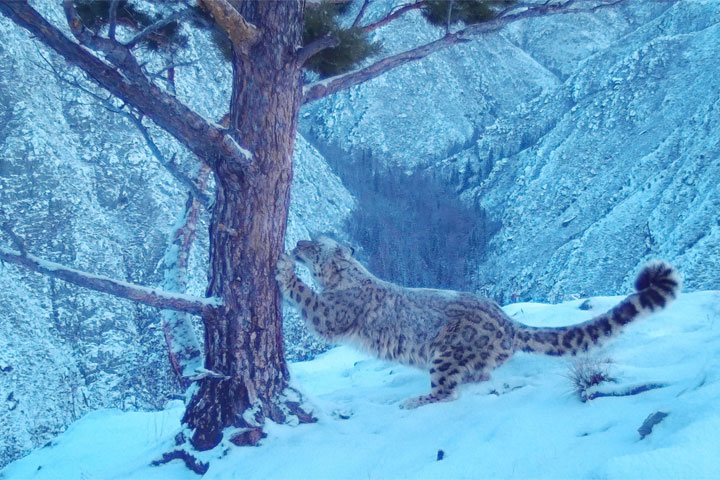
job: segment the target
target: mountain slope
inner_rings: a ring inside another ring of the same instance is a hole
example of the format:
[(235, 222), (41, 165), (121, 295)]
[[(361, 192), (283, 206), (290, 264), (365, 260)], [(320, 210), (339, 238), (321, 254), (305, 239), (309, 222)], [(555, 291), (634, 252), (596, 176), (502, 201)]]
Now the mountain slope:
[[(679, 2), (655, 19), (588, 59), (563, 85), (547, 96), (523, 105), (516, 113), (495, 123), (477, 143), (476, 151), (489, 153), (494, 167), (480, 183), (463, 192), (497, 215), (503, 227), (492, 241), (489, 258), (479, 266), (480, 282), (499, 298), (566, 298), (567, 294), (612, 293), (629, 288), (633, 270), (653, 256), (671, 260), (684, 272), (688, 290), (715, 287), (720, 277), (720, 226), (717, 215), (720, 208), (720, 138), (714, 126), (720, 119), (720, 72), (715, 53), (720, 46), (720, 5), (715, 2)], [(534, 140), (524, 139), (525, 148), (495, 154), (493, 150), (507, 137), (511, 145), (530, 128), (521, 125), (529, 119), (531, 125), (545, 124), (533, 132)]]
[[(689, 290), (720, 287), (720, 227), (718, 223), (720, 170), (720, 135), (717, 130), (720, 93), (720, 73), (715, 53), (720, 47), (720, 3), (710, 0), (663, 2), (638, 0), (592, 14), (577, 14), (535, 18), (514, 24), (499, 33), (467, 43), (307, 107), (300, 127), (307, 137), (341, 171), (346, 163), (367, 163), (369, 157), (410, 169), (420, 168), (455, 190), (470, 205), (480, 205), (499, 228), (484, 255), (478, 255), (475, 277), (471, 284), (504, 303), (520, 299), (555, 300), (590, 294), (612, 294), (627, 290), (637, 267), (655, 256), (673, 261), (685, 273)], [(418, 14), (377, 33), (390, 53), (408, 45), (414, 31), (423, 30), (424, 40), (431, 38)], [(416, 250), (400, 239), (386, 249), (399, 252)], [(381, 16), (388, 4), (381, 2), (373, 14)], [(455, 248), (450, 237), (445, 248)]]

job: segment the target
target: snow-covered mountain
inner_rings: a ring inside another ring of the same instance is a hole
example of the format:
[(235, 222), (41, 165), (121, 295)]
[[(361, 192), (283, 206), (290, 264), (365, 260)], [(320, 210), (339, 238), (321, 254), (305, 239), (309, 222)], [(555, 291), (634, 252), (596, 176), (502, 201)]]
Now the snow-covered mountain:
[[(411, 168), (421, 168), (450, 185), (470, 204), (480, 205), (499, 228), (477, 263), (474, 286), (505, 302), (515, 299), (555, 300), (590, 294), (612, 294), (627, 290), (635, 270), (652, 256), (668, 259), (685, 272), (689, 289), (719, 288), (720, 272), (720, 132), (715, 128), (720, 110), (720, 66), (715, 58), (720, 45), (720, 2), (709, 0), (666, 2), (640, 0), (592, 13), (535, 18), (514, 24), (501, 32), (406, 66), (356, 88), (307, 107), (300, 129), (320, 151), (347, 160), (372, 157)], [(425, 41), (435, 33), (411, 27), (421, 21), (419, 13), (404, 20), (407, 29), (400, 33), (389, 27), (377, 34), (391, 52), (406, 47), (419, 31)], [(381, 3), (373, 14), (380, 15), (389, 7)], [(407, 248), (398, 237), (396, 252)]]
[[(686, 293), (666, 310), (628, 327), (617, 339), (591, 356), (612, 380), (594, 386), (595, 398), (583, 403), (573, 391), (570, 360), (519, 353), (494, 372), (490, 381), (464, 387), (455, 401), (424, 406), (412, 411), (397, 408), (405, 398), (425, 393), (430, 386), (427, 373), (371, 359), (343, 346), (309, 361), (290, 365), (297, 387), (308, 395), (319, 422), (292, 427), (285, 425), (270, 426), (260, 447), (242, 448), (220, 446), (204, 455), (211, 465), (203, 479), (251, 478), (272, 480), (339, 479), (551, 479), (590, 478), (615, 479), (712, 479), (720, 477), (718, 445), (720, 378), (720, 291)], [(0, 471), (2, 480), (49, 479), (198, 479), (178, 460), (159, 468), (148, 465), (173, 446), (183, 409), (181, 401), (160, 412), (93, 411), (52, 442)], [(598, 297), (589, 299), (590, 310), (579, 300), (556, 305), (529, 303), (507, 305), (505, 311), (519, 321), (534, 325), (557, 326), (584, 321), (618, 302), (621, 297)], [(648, 427), (645, 419), (659, 412), (660, 422)]]

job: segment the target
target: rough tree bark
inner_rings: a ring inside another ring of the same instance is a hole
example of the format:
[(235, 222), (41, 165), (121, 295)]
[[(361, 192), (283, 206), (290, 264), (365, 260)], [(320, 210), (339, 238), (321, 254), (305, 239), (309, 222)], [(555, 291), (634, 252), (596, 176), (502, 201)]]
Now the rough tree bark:
[(223, 298), (224, 306), (205, 318), (206, 369), (227, 374), (228, 380), (203, 379), (182, 420), (193, 430), (192, 443), (195, 448), (202, 450), (217, 446), (226, 427), (236, 427), (230, 438), (236, 444), (255, 444), (262, 436), (260, 428), (266, 418), (285, 423), (289, 415), (297, 415), (300, 421), (312, 420), (293, 398), (285, 398), (289, 376), (284, 357), (281, 326), (281, 305), (274, 278), (274, 267), (283, 248), (292, 173), (292, 156), (302, 95), (300, 69), (295, 60), (295, 49), (301, 44), (302, 6), (300, 0), (277, 2), (243, 2), (239, 13), (261, 32), (261, 39), (248, 49), (234, 48), (230, 130), (253, 153), (254, 161), (250, 168), (222, 158), (215, 166), (217, 192), (211, 223), (210, 277), (208, 295)]

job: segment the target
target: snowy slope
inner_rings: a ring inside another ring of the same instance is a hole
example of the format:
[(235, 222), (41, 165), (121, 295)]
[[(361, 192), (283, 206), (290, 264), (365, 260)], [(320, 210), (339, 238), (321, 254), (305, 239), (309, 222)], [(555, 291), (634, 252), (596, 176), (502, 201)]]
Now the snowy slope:
[[(208, 456), (212, 465), (204, 478), (301, 479), (501, 478), (704, 479), (720, 478), (720, 414), (716, 408), (720, 395), (720, 291), (684, 294), (667, 310), (630, 327), (617, 339), (595, 355), (613, 360), (610, 373), (618, 382), (604, 384), (598, 390), (608, 392), (642, 384), (661, 384), (665, 386), (632, 396), (602, 397), (582, 404), (573, 393), (567, 377), (568, 360), (519, 353), (495, 373), (489, 382), (464, 387), (458, 400), (407, 411), (398, 409), (399, 401), (428, 389), (428, 374), (375, 360), (341, 346), (311, 361), (291, 365), (296, 385), (309, 396), (319, 420), (316, 424), (295, 427), (270, 425), (268, 436), (258, 448), (219, 448)], [(183, 408), (177, 401), (161, 412), (95, 411), (77, 422), (51, 444), (8, 466), (0, 475), (3, 480), (32, 479), (197, 479), (178, 462), (162, 467), (146, 466), (172, 444)], [(524, 303), (505, 306), (506, 313), (532, 325), (561, 325), (580, 322), (615, 304), (621, 297), (591, 298), (592, 310), (580, 310), (581, 300), (555, 305)], [(670, 414), (643, 440), (637, 431), (647, 416), (658, 410)]]

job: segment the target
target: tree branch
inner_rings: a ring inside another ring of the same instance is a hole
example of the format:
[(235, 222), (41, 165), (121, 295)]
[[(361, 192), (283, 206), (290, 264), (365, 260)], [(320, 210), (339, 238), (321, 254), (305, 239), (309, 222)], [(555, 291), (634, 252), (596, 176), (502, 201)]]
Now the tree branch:
[(198, 60), (188, 60), (190, 61), (179, 62), (173, 63), (164, 67), (161, 69), (153, 73), (151, 73), (151, 77), (161, 77), (163, 73), (171, 69), (188, 66), (194, 65), (198, 63)]
[(153, 154), (160, 163), (175, 179), (188, 188), (193, 196), (207, 209), (211, 203), (211, 198), (198, 187), (189, 177), (179, 170), (173, 162), (177, 154), (173, 154), (171, 159), (167, 160), (155, 143), (148, 130), (142, 122), (142, 119), (137, 117), (131, 113), (123, 111), (120, 113), (127, 117), (136, 127), (145, 140), (147, 145)]
[[(79, 43), (92, 50), (98, 51), (102, 52), (111, 63), (121, 69), (136, 76), (142, 76), (142, 70), (130, 50), (113, 39), (105, 38), (86, 28), (75, 7), (74, 0), (63, 0), (63, 5), (67, 20), (71, 31)], [(15, 3), (26, 3), (26, 0), (22, 0)], [(5, 3), (9, 3), (13, 0), (4, 0)]]
[(191, 13), (191, 8), (185, 8), (187, 9), (180, 10), (148, 26), (137, 34), (128, 42), (124, 45), (129, 49), (133, 48), (141, 41), (148, 36), (171, 23), (181, 19)]
[(339, 41), (336, 36), (326, 35), (321, 37), (302, 47), (297, 53), (296, 61), (298, 65), (302, 66), (310, 58), (321, 51), (329, 48), (333, 48), (339, 46)]
[(202, 8), (209, 12), (215, 21), (227, 34), (237, 52), (247, 52), (251, 46), (258, 41), (260, 34), (259, 30), (252, 24), (246, 21), (244, 17), (226, 0), (198, 0), (198, 5)]
[(445, 30), (446, 34), (451, 32), (450, 31), (452, 14), (453, 5), (455, 0), (449, 0), (448, 3), (447, 12), (447, 16)]
[(13, 244), (19, 251), (21, 255), (26, 256), (27, 252), (25, 245), (21, 238), (17, 235), (6, 221), (3, 221), (0, 225), (0, 229), (8, 235), (13, 243)]
[[(58, 29), (48, 22), (24, 0), (0, 0), (0, 12), (31, 33), (39, 40), (62, 56), (66, 61), (78, 66), (94, 81), (114, 95), (132, 106), (174, 137), (200, 158), (214, 161), (220, 158), (228, 158), (239, 166), (249, 167), (252, 161), (246, 150), (240, 156), (238, 150), (232, 145), (228, 146), (224, 140), (227, 135), (226, 131), (208, 122), (177, 99), (155, 85), (137, 68), (126, 69), (124, 65), (114, 63), (122, 72), (117, 70), (62, 34)], [(79, 32), (80, 37), (84, 38), (83, 28), (80, 22)], [(128, 62), (134, 62), (134, 58), (130, 53)], [(120, 48), (128, 51), (126, 47), (115, 43)], [(102, 38), (104, 44), (111, 40)]]
[(109, 29), (108, 36), (112, 41), (116, 41), (116, 29), (117, 11), (119, 0), (112, 0), (109, 10)]
[(370, 0), (364, 0), (363, 4), (360, 9), (356, 17), (351, 26), (353, 27), (353, 28), (358, 26), (363, 17), (366, 10), (370, 2)]
[(371, 24), (362, 27), (362, 30), (367, 33), (367, 32), (371, 32), (389, 23), (408, 12), (414, 10), (421, 8), (425, 5), (425, 1), (420, 1), (415, 3), (402, 6), (391, 12), (387, 16), (380, 20)]
[[(183, 292), (187, 289), (189, 261), (192, 246), (196, 237), (198, 220), (200, 215), (200, 203), (196, 197), (190, 195), (186, 204), (186, 208), (178, 222), (175, 231), (171, 233), (170, 240), (163, 259), (165, 273), (162, 286), (165, 290)], [(184, 312), (164, 311), (162, 315), (164, 322), (163, 330), (168, 348), (171, 364), (178, 378), (179, 383), (186, 389), (189, 384), (188, 377), (196, 375), (203, 364), (203, 354), (192, 323), (190, 316)], [(210, 173), (209, 168), (205, 167), (200, 170), (195, 180), (199, 185), (201, 190), (205, 190)]]
[(150, 288), (112, 279), (104, 276), (95, 275), (70, 268), (57, 263), (47, 261), (32, 255), (0, 247), (0, 259), (9, 262), (21, 265), (33, 271), (66, 281), (73, 284), (161, 309), (167, 309), (199, 315), (216, 308), (220, 305), (218, 299), (210, 298), (201, 298)]
[(365, 82), (381, 75), (393, 69), (412, 61), (422, 59), (430, 54), (461, 42), (461, 37), (457, 33), (446, 35), (438, 40), (383, 59), (367, 67), (312, 83), (303, 87), (303, 104), (313, 101)]
[(431, 54), (458, 44), (470, 41), (476, 37), (499, 31), (509, 24), (522, 19), (559, 14), (567, 14), (593, 12), (604, 8), (616, 6), (629, 0), (616, 0), (601, 3), (593, 2), (593, 5), (583, 8), (569, 8), (577, 0), (569, 0), (561, 4), (544, 4), (530, 7), (518, 13), (505, 15), (486, 22), (471, 25), (454, 33), (448, 33), (437, 40), (380, 60), (366, 67), (360, 69), (305, 85), (303, 89), (303, 104), (331, 95), (341, 90), (355, 86), (377, 77), (393, 69), (413, 61), (419, 60)]

